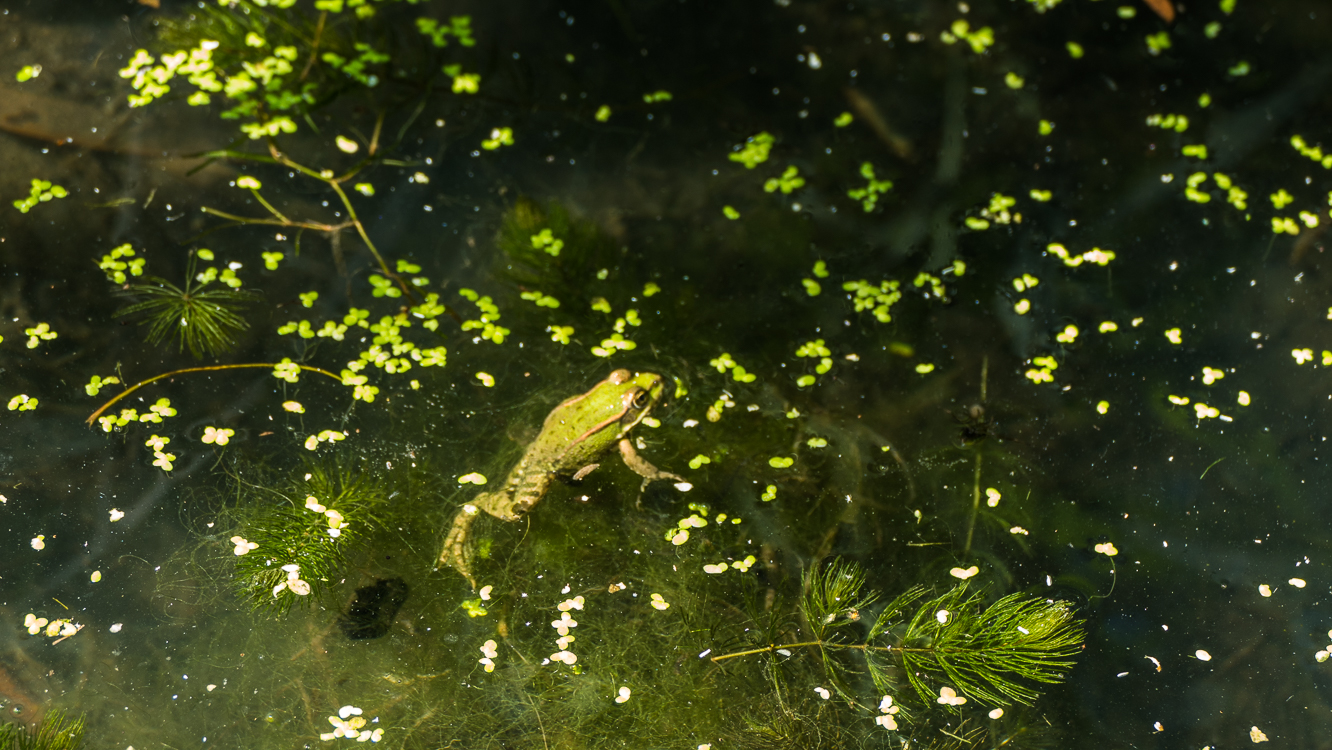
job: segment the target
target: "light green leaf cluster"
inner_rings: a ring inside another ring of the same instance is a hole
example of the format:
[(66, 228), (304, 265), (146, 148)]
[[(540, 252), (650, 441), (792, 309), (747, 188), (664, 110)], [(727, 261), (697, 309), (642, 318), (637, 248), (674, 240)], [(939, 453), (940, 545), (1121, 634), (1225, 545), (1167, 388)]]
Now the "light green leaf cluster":
[(276, 332), (280, 335), (286, 335), (295, 333), (304, 339), (314, 338), (317, 334), (308, 320), (302, 320), (298, 322), (291, 321), (279, 327)]
[[(134, 257), (136, 254), (129, 242), (112, 249), (109, 253), (103, 256), (98, 264), (99, 268), (105, 272), (108, 279), (117, 284), (125, 284), (128, 278), (126, 272), (133, 276), (142, 276), (146, 259)], [(130, 260), (120, 260), (123, 258), (133, 258)]]
[[(813, 359), (819, 359), (814, 370), (819, 375), (823, 375), (830, 371), (833, 364), (831, 357), (831, 351), (825, 344), (824, 339), (817, 339), (806, 342), (796, 349), (795, 353), (797, 357)], [(806, 374), (797, 378), (797, 385), (803, 388), (814, 384), (817, 378), (813, 375)]]
[(875, 174), (873, 166), (870, 162), (863, 162), (860, 168), (860, 173), (867, 181), (865, 188), (852, 189), (847, 192), (848, 197), (861, 202), (865, 212), (870, 212), (876, 207), (879, 196), (885, 193), (893, 187), (893, 183), (888, 180), (877, 180)]
[(438, 328), (438, 317), (446, 313), (448, 309), (439, 303), (439, 295), (435, 293), (429, 293), (421, 304), (410, 308), (412, 316), (423, 320), (422, 327), (435, 332)]
[(1228, 175), (1221, 173), (1214, 173), (1213, 177), (1219, 187), (1228, 191), (1227, 202), (1234, 206), (1237, 210), (1246, 210), (1248, 194), (1237, 185), (1235, 185), (1233, 181)]
[(480, 78), (479, 74), (471, 73), (463, 73), (461, 65), (455, 64), (451, 64), (443, 67), (443, 72), (452, 78), (452, 91), (455, 93), (475, 93), (479, 92), (479, 84)]
[(1096, 247), (1080, 255), (1070, 253), (1065, 246), (1059, 243), (1051, 243), (1046, 247), (1046, 252), (1062, 260), (1067, 267), (1078, 267), (1085, 262), (1103, 266), (1114, 260), (1116, 256), (1115, 251), (1105, 250)]
[(1209, 178), (1205, 172), (1197, 172), (1189, 176), (1186, 181), (1185, 195), (1188, 200), (1202, 204), (1209, 202), (1211, 197), (1208, 193), (1196, 189)]
[(450, 36), (455, 38), (463, 47), (473, 47), (476, 43), (472, 35), (470, 16), (452, 16), (447, 25), (433, 18), (421, 17), (416, 20), (416, 25), (420, 33), (430, 38), (431, 43), (436, 47), (441, 48), (448, 46)]
[(780, 189), (783, 194), (789, 194), (802, 187), (806, 184), (804, 178), (799, 176), (799, 169), (795, 166), (791, 164), (780, 177), (768, 179), (764, 185), (765, 192), (774, 192)]
[(560, 304), (558, 300), (552, 296), (546, 295), (538, 291), (533, 290), (520, 293), (520, 298), (524, 300), (531, 301), (539, 307), (544, 307), (554, 309), (558, 308)]
[(39, 76), (43, 67), (39, 64), (37, 65), (27, 65), (20, 69), (16, 75), (16, 82), (25, 82)]
[[(333, 13), (342, 13), (346, 11), (352, 11), (358, 19), (366, 19), (376, 16), (375, 4), (384, 2), (387, 0), (316, 0), (315, 5), (316, 10)], [(289, 8), (293, 6), (296, 0), (267, 0), (268, 5), (283, 8)], [(237, 0), (220, 0), (222, 3), (234, 5)], [(416, 5), (421, 0), (407, 0), (408, 4)], [(264, 2), (256, 2), (257, 5), (264, 5)]]
[(571, 326), (559, 326), (554, 325), (546, 327), (547, 332), (551, 333), (551, 341), (565, 345), (570, 343), (570, 338), (574, 333), (574, 328)]
[(298, 54), (296, 46), (282, 45), (274, 47), (271, 54), (260, 56), (260, 51), (268, 46), (268, 40), (251, 31), (247, 36), (245, 50), (228, 50), (232, 54), (251, 55), (251, 59), (241, 59), (230, 72), (217, 65), (213, 57), (221, 44), (215, 40), (203, 40), (194, 48), (181, 50), (155, 58), (141, 48), (120, 73), (138, 93), (129, 96), (131, 106), (145, 106), (169, 93), (171, 81), (181, 75), (197, 90), (186, 99), (191, 106), (210, 105), (212, 94), (221, 93), (235, 105), (221, 114), (224, 119), (250, 119), (240, 127), (252, 139), (296, 131), (296, 125), (290, 116), (275, 114), (314, 101), (314, 83), (306, 82), (297, 89), (287, 88), (285, 77), (293, 72), (292, 64)]
[(1189, 122), (1188, 117), (1182, 114), (1168, 114), (1164, 115), (1157, 113), (1148, 116), (1145, 123), (1149, 126), (1153, 126), (1168, 130), (1173, 130), (1181, 133), (1188, 129)]
[(736, 382), (751, 383), (757, 379), (757, 376), (750, 372), (746, 371), (744, 367), (735, 362), (729, 353), (724, 352), (709, 362), (710, 366), (716, 368), (719, 373), (725, 373), (730, 370), (733, 378)]
[(290, 383), (294, 383), (298, 382), (300, 369), (290, 358), (285, 358), (275, 366), (273, 372), (274, 377)]
[(58, 335), (55, 331), (51, 330), (49, 324), (41, 322), (35, 326), (24, 329), (24, 334), (29, 337), (26, 346), (29, 349), (34, 349), (38, 347), (42, 341), (47, 341), (55, 339)]
[(1042, 13), (1055, 7), (1062, 1), (1060, 0), (1027, 0), (1034, 8), (1038, 13)]
[(492, 129), (489, 138), (483, 141), (481, 145), (484, 150), (496, 150), (502, 146), (510, 146), (514, 144), (512, 129), (507, 127)]
[[(240, 288), (243, 284), (235, 272), (240, 263), (233, 263), (219, 273), (218, 268), (210, 266), (197, 273), (195, 279), (201, 286), (218, 281), (234, 289)], [(199, 258), (212, 259), (211, 251), (204, 250), (199, 252)]]
[(875, 286), (864, 280), (845, 282), (842, 290), (852, 293), (855, 312), (870, 310), (876, 319), (882, 323), (892, 322), (891, 309), (902, 297), (899, 280), (886, 280)]
[(749, 137), (743, 147), (737, 146), (732, 153), (728, 155), (729, 160), (743, 164), (748, 169), (752, 169), (767, 160), (775, 140), (773, 136), (765, 131)]
[[(1008, 210), (1016, 205), (1016, 198), (995, 192), (992, 196), (988, 207), (981, 211), (982, 216), (996, 224), (1005, 225), (1010, 223), (1015, 219)], [(1020, 222), (1020, 213), (1016, 218)]]
[(1168, 32), (1162, 31), (1155, 34), (1147, 36), (1145, 39), (1149, 54), (1155, 56), (1159, 55), (1162, 51), (1171, 47), (1171, 41)]
[(637, 345), (634, 341), (626, 339), (622, 333), (616, 332), (609, 337), (602, 340), (599, 346), (594, 346), (590, 350), (593, 355), (598, 357), (607, 358), (619, 351), (629, 351), (635, 349)]
[[(642, 322), (637, 309), (628, 309), (624, 316), (616, 318), (613, 327), (613, 333), (609, 337), (602, 340), (599, 346), (592, 347), (590, 351), (596, 356), (606, 358), (619, 351), (629, 351), (635, 349), (637, 345), (634, 341), (625, 338), (626, 326), (639, 327)], [(604, 299), (598, 298), (605, 306), (605, 312), (610, 313), (609, 305)], [(596, 309), (596, 301), (594, 301), (594, 309)]]
[(966, 20), (960, 19), (951, 24), (950, 29), (941, 33), (941, 40), (946, 44), (955, 44), (959, 39), (966, 41), (976, 54), (983, 54), (994, 42), (993, 28), (987, 26), (972, 31), (970, 25)]
[(1299, 234), (1299, 226), (1292, 217), (1273, 217), (1271, 221), (1273, 233), (1277, 234), (1286, 233), (1293, 236)]
[(27, 411), (34, 410), (38, 404), (38, 399), (24, 394), (20, 394), (13, 397), (8, 403), (8, 410), (13, 411)]
[(53, 199), (66, 197), (68, 193), (62, 186), (54, 185), (48, 181), (37, 179), (32, 179), (29, 197), (23, 199), (15, 200), (13, 204), (20, 212), (26, 214), (39, 203), (49, 202)]
[(534, 249), (543, 250), (552, 256), (557, 257), (564, 246), (563, 240), (554, 237), (551, 228), (544, 228), (539, 232), (529, 238)]
[(113, 376), (109, 376), (106, 378), (94, 375), (85, 387), (86, 393), (90, 396), (97, 396), (101, 388), (107, 386), (120, 383), (119, 377)]
[(137, 410), (132, 408), (123, 409), (116, 415), (105, 415), (98, 418), (99, 423), (105, 432), (111, 432), (113, 429), (126, 426), (131, 423), (136, 423), (140, 420)]
[(1053, 371), (1058, 368), (1058, 364), (1054, 357), (1050, 356), (1034, 357), (1031, 361), (1033, 366), (1024, 373), (1026, 377), (1036, 384), (1053, 382)]
[(947, 299), (946, 291), (942, 279), (926, 272), (920, 272), (913, 281), (913, 286), (917, 288), (922, 288), (928, 285), (930, 289), (930, 294), (938, 299), (945, 300)]
[(1326, 169), (1332, 169), (1332, 153), (1324, 154), (1320, 146), (1309, 146), (1299, 134), (1292, 136), (1290, 140), (1292, 147), (1296, 149), (1299, 154), (1319, 163)]
[(372, 296), (378, 298), (382, 297), (397, 298), (402, 295), (402, 291), (396, 286), (392, 280), (378, 274), (372, 274), (367, 278), (373, 287), (371, 291)]
[(489, 296), (481, 296), (472, 289), (464, 288), (459, 290), (459, 295), (474, 303), (481, 312), (479, 319), (464, 321), (461, 327), (462, 331), (481, 330), (478, 340), (488, 340), (498, 344), (503, 343), (505, 337), (510, 333), (509, 329), (499, 326), (496, 322), (501, 316), (498, 308)]
[(369, 45), (363, 42), (356, 42), (353, 47), (358, 54), (352, 57), (344, 57), (333, 52), (326, 52), (319, 58), (324, 62), (365, 86), (372, 88), (378, 85), (380, 79), (376, 74), (366, 71), (370, 66), (381, 65), (388, 62), (390, 58), (388, 54), (379, 52)]
[(669, 101), (673, 98), (669, 91), (662, 90), (648, 93), (643, 95), (643, 101), (648, 104)]

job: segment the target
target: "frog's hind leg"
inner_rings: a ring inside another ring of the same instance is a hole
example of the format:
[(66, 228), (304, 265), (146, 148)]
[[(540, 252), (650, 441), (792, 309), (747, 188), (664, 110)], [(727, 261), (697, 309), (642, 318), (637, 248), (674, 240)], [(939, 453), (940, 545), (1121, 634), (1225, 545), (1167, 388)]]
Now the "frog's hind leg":
[(480, 514), (479, 509), (472, 505), (467, 505), (460, 509), (455, 516), (444, 543), (436, 568), (447, 566), (452, 567), (464, 576), (475, 589), (476, 583), (471, 570), (472, 556), (472, 547), (469, 537), (470, 529)]

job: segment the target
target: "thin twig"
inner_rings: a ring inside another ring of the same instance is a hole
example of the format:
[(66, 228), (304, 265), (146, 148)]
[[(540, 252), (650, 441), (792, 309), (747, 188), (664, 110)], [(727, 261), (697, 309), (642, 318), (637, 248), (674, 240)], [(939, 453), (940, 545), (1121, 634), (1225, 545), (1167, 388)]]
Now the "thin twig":
[[(189, 373), (248, 368), (266, 368), (271, 369), (278, 366), (273, 363), (247, 363), (243, 364), (216, 365), (187, 368), (167, 372), (139, 382), (128, 388), (105, 403), (85, 421), (90, 426), (110, 407), (139, 388), (161, 379)], [(298, 369), (322, 374), (342, 383), (342, 377), (324, 369), (306, 365), (295, 364)]]

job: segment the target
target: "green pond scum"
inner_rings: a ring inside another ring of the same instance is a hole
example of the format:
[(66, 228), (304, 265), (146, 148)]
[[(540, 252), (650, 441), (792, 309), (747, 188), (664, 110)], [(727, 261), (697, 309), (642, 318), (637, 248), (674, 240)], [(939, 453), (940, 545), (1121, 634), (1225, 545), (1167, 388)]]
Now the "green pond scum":
[(766, 748), (1230, 747), (1269, 741), (1320, 748), (1331, 731), (1332, 569), (1325, 560), (1332, 286), (1323, 270), (1332, 202), (1330, 18), (1322, 2), (1031, 0), (1027, 2), (481, 3), (464, 0), (208, 0), (55, 8), (16, 0), (0, 10), (17, 31), (0, 92), (4, 209), (0, 213), (0, 544), (0, 750), (185, 747)]

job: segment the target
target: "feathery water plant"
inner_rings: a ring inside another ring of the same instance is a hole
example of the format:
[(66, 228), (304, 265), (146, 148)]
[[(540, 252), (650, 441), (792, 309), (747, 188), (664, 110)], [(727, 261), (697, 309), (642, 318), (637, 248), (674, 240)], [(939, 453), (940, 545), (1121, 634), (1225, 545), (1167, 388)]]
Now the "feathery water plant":
[(240, 308), (258, 297), (253, 291), (238, 289), (206, 288), (213, 282), (212, 275), (203, 273), (196, 276), (194, 258), (192, 254), (183, 288), (157, 276), (148, 276), (148, 283), (130, 285), (124, 292), (125, 296), (148, 298), (121, 308), (114, 314), (118, 317), (146, 313), (140, 324), (148, 326), (147, 341), (155, 345), (174, 337), (182, 351), (186, 349), (197, 359), (229, 351), (235, 347), (238, 334), (250, 326), (239, 313)]

